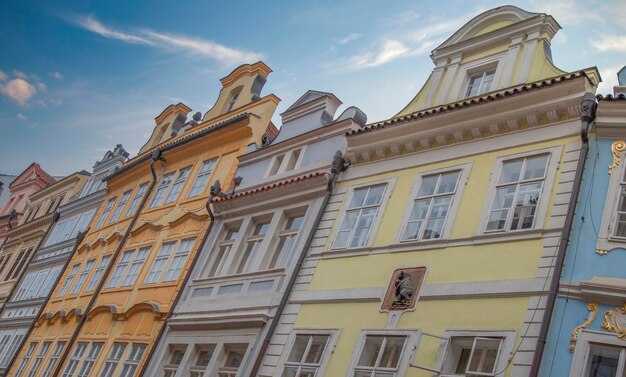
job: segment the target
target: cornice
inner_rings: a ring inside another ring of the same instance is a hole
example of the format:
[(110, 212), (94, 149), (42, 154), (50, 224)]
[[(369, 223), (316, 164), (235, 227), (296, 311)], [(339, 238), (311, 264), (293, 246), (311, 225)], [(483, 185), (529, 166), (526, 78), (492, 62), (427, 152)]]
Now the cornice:
[(58, 210), (62, 219), (67, 213), (77, 212), (88, 208), (92, 206), (100, 204), (104, 199), (107, 193), (107, 190), (100, 190), (90, 194), (81, 198), (76, 199), (61, 206), (60, 206)]

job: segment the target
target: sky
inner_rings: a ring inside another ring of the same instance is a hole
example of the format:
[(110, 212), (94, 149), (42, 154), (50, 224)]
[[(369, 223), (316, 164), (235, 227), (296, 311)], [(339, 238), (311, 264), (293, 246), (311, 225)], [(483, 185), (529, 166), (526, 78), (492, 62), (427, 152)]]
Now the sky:
[(0, 0), (0, 174), (18, 174), (32, 162), (38, 162), (50, 175), (59, 176), (82, 170), (91, 171), (93, 164), (119, 142), (134, 156), (152, 133), (155, 118), (169, 104), (183, 102), (196, 111), (205, 112), (212, 106), (221, 87), (219, 80), (240, 64), (262, 60), (273, 69), (262, 94), (272, 93), (282, 99), (273, 121), (280, 126), (279, 114), (309, 89), (332, 92), (344, 103), (338, 114), (347, 106), (359, 106), (368, 116), (368, 123), (392, 117), (415, 96), (434, 67), (429, 53), (475, 15), (498, 5), (512, 4), (529, 11), (551, 14), (562, 27), (551, 43), (554, 64), (566, 72), (597, 66), (604, 81), (598, 92), (608, 94), (617, 83), (616, 73), (626, 61), (626, 1), (557, 0), (493, 1), (376, 1), (366, 0), (344, 1), (176, 1)]

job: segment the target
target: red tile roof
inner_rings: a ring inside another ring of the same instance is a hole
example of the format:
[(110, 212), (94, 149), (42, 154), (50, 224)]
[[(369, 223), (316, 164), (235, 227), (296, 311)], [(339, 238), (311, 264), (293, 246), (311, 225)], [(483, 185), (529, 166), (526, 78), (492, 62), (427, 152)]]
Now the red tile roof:
[(15, 179), (13, 179), (9, 185), (9, 187), (30, 169), (34, 169), (36, 176), (41, 179), (48, 184), (54, 183), (55, 179), (45, 172), (38, 163), (34, 162), (27, 167), (19, 174), (17, 175)]
[(626, 96), (625, 94), (621, 94), (614, 96), (610, 94), (604, 95), (603, 95), (600, 94), (596, 96), (597, 101), (624, 101), (626, 100)]
[(228, 200), (234, 199), (273, 189), (274, 188), (296, 183), (299, 182), (316, 177), (326, 175), (326, 171), (318, 171), (316, 172), (308, 173), (300, 176), (294, 177), (281, 181), (276, 182), (262, 186), (256, 187), (245, 191), (237, 192), (231, 196), (225, 197), (218, 197), (214, 199), (214, 202), (222, 202)]

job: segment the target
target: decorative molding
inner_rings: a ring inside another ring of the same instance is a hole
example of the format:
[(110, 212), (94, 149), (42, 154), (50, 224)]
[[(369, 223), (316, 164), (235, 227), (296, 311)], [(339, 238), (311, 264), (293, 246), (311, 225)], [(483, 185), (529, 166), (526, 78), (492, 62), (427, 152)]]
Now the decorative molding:
[(604, 316), (604, 320), (600, 326), (609, 332), (613, 332), (618, 335), (618, 339), (619, 338), (626, 341), (626, 329), (620, 325), (620, 320), (621, 319), (620, 311), (622, 315), (626, 315), (626, 302), (622, 302), (621, 307), (616, 307), (606, 312)]
[(611, 146), (611, 151), (613, 155), (613, 163), (609, 166), (608, 173), (610, 175), (611, 175), (613, 171), (619, 164), (621, 160), (621, 152), (625, 150), (626, 150), (626, 143), (622, 140), (618, 140), (614, 142), (613, 142)]
[(413, 267), (396, 269), (392, 274), (387, 290), (382, 302), (381, 311), (405, 311), (414, 309), (416, 304), (419, 293), (424, 281), (426, 273), (426, 267)]
[(590, 312), (588, 317), (586, 321), (582, 324), (574, 328), (570, 341), (570, 345), (569, 349), (571, 353), (573, 353), (579, 336), (580, 330), (585, 329), (594, 321), (597, 315), (598, 311), (598, 304), (593, 302), (589, 302), (586, 309)]
[(607, 255), (610, 250), (601, 249), (597, 249), (596, 248), (595, 253), (601, 256)]

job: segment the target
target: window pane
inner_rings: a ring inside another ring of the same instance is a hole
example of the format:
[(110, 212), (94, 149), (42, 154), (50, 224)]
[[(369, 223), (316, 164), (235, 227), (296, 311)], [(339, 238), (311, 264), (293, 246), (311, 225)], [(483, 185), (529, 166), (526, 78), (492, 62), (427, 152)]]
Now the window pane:
[(458, 171), (442, 174), (437, 191), (437, 194), (451, 193), (455, 192), (458, 178), (461, 172)]
[(386, 345), (380, 362), (378, 366), (385, 368), (397, 368), (398, 364), (401, 353), (404, 346), (405, 338), (403, 337), (387, 337)]
[(476, 338), (474, 345), (474, 351), (471, 358), (467, 372), (490, 373), (489, 374), (495, 373), (494, 372), (496, 360), (501, 341), (500, 339), (496, 339)]
[(365, 203), (366, 206), (372, 205), (376, 205), (381, 203), (384, 190), (385, 186), (383, 185), (378, 185), (380, 186), (371, 187)]
[(354, 191), (350, 204), (348, 208), (352, 208), (361, 207), (363, 204), (368, 191), (368, 188), (361, 188), (354, 190)]
[(548, 158), (547, 154), (543, 156), (540, 156), (526, 159), (526, 165), (524, 175), (524, 180), (531, 179), (543, 178), (545, 174)]
[(429, 196), (434, 194), (439, 175), (435, 175), (431, 176), (428, 176), (423, 178), (420, 185), (418, 193), (418, 197), (425, 196)]
[(319, 364), (321, 360), (328, 338), (328, 336), (313, 336), (310, 348), (306, 358), (305, 362), (309, 364)]
[(295, 340), (290, 354), (288, 358), (288, 362), (294, 362), (299, 363), (302, 361), (304, 353), (306, 349), (310, 337), (305, 335), (298, 335)]
[(510, 161), (503, 164), (502, 170), (499, 181), (500, 184), (505, 183), (515, 182), (519, 181), (521, 171), (523, 164), (523, 160), (518, 160), (514, 161)]
[(617, 370), (619, 362), (620, 349), (615, 348), (592, 345), (590, 351), (587, 368), (588, 368), (587, 377), (617, 377)]
[(359, 366), (368, 366), (372, 367), (376, 366), (376, 361), (383, 342), (384, 338), (383, 336), (367, 336), (361, 355), (357, 364)]

